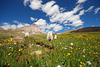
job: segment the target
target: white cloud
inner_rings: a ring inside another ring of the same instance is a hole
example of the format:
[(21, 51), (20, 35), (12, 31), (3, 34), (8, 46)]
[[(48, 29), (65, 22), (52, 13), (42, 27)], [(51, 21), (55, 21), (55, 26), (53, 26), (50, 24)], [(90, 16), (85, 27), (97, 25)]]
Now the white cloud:
[(46, 33), (46, 30), (45, 29), (47, 28), (47, 24), (46, 20), (42, 19), (40, 19), (34, 23), (40, 28), (43, 33)]
[(77, 20), (75, 21), (71, 24), (71, 25), (76, 27), (82, 25), (83, 25), (84, 22), (80, 21), (82, 20)]
[(71, 22), (72, 22), (76, 21), (80, 19), (79, 15), (73, 15), (67, 19)]
[(60, 25), (59, 24), (55, 25), (55, 27), (53, 29), (55, 32), (63, 29), (64, 28)]
[[(57, 14), (50, 17), (50, 20), (51, 22), (59, 22), (62, 23), (63, 22), (65, 25), (79, 26), (82, 25), (83, 23), (80, 19), (80, 16), (83, 15), (86, 12), (84, 10), (81, 10), (83, 8), (82, 6), (78, 5), (72, 11), (67, 11), (67, 12), (59, 13), (59, 14)], [(65, 23), (72, 22), (72, 24), (65, 24)], [(76, 14), (79, 10), (81, 10), (79, 14)], [(76, 23), (77, 20), (79, 23)], [(79, 20), (81, 21), (79, 22)], [(75, 24), (75, 25), (74, 25)], [(77, 25), (76, 25), (77, 24)]]
[(79, 14), (79, 15), (83, 15), (85, 12), (85, 10), (81, 10)]
[(99, 7), (95, 9), (95, 14), (97, 14), (100, 9), (100, 7)]
[(2, 24), (6, 25), (9, 23), (5, 22)]
[(8, 24), (10, 23), (4, 22), (2, 26), (0, 26), (1, 27), (6, 30), (11, 28), (15, 29), (16, 27), (17, 26), (13, 24), (13, 25)]
[(65, 21), (68, 21), (68, 18), (72, 17), (73, 15), (74, 17), (74, 13), (75, 14), (81, 9), (83, 8), (79, 5), (78, 5), (71, 11), (69, 11), (61, 13), (54, 15), (51, 17), (50, 16), (50, 21), (53, 22), (60, 22), (61, 23)]
[(32, 17), (30, 17), (31, 21), (37, 21), (37, 19)]
[(36, 22), (34, 23), (37, 24), (39, 28), (46, 28), (46, 20), (42, 19), (40, 19)]
[(16, 20), (12, 21), (15, 23), (17, 23), (17, 27), (15, 28), (18, 28), (30, 25), (31, 24), (26, 23), (22, 23)]
[(19, 24), (21, 22), (19, 22), (16, 20), (15, 20), (12, 22)]
[(48, 14), (46, 15), (50, 15), (50, 16), (55, 14), (58, 13), (59, 13), (59, 6), (58, 5), (54, 5), (55, 3), (55, 1), (51, 1), (43, 5), (42, 10), (44, 12)]
[(70, 27), (67, 28), (70, 29)]
[(17, 27), (17, 26), (13, 24), (13, 26), (12, 24), (10, 28), (16, 29)]
[[(49, 16), (51, 22), (60, 22), (60, 23), (64, 23), (65, 24), (65, 23), (72, 22), (73, 24), (69, 24), (72, 25), (75, 24), (74, 26), (78, 26), (84, 23), (83, 22), (81, 22), (80, 17), (82, 15), (86, 12), (84, 10), (81, 10), (83, 7), (79, 4), (72, 10), (71, 11), (63, 12), (62, 10), (64, 10), (63, 8), (59, 8), (59, 6), (57, 4), (55, 4), (56, 2), (55, 1), (49, 1), (49, 2), (47, 2), (46, 4), (42, 4), (42, 1), (41, 0), (32, 0), (32, 1), (30, 1), (30, 5), (29, 6), (31, 6), (30, 8), (32, 8), (32, 9), (40, 9), (44, 12)], [(85, 2), (86, 0), (78, 0), (78, 3), (82, 3)], [(77, 23), (78, 25), (75, 24), (77, 20), (79, 22), (79, 24)], [(78, 13), (80, 11), (80, 13), (76, 15), (76, 13)], [(35, 20), (31, 18), (32, 20)], [(80, 20), (80, 22), (78, 20)], [(37, 3), (39, 3), (37, 4)], [(37, 7), (37, 6), (39, 6)], [(80, 24), (80, 23), (82, 23)], [(26, 2), (26, 1), (25, 1)], [(36, 7), (35, 6), (36, 6)], [(80, 11), (81, 10), (81, 11)], [(39, 24), (38, 24), (39, 25)], [(66, 25), (67, 25), (67, 24)], [(41, 26), (40, 26), (41, 27)], [(49, 28), (49, 27), (48, 27)]]
[(86, 11), (86, 12), (90, 12), (94, 7), (95, 6), (93, 6), (89, 7)]
[(17, 28), (24, 27), (24, 25), (20, 23), (20, 24), (17, 25)]
[(52, 27), (53, 31), (55, 31), (55, 32), (60, 30), (63, 29), (63, 26), (62, 26), (58, 24), (49, 24), (45, 21), (47, 20), (41, 19), (40, 19), (36, 22), (34, 23), (37, 24), (40, 29), (41, 27), (42, 32), (46, 32), (44, 33), (48, 32)]
[(26, 7), (27, 3), (31, 0), (24, 0), (24, 2), (23, 2)]
[(11, 26), (7, 23), (3, 23), (3, 27), (2, 25), (1, 27), (6, 30), (10, 28)]
[(78, 0), (77, 4), (78, 3), (83, 3), (88, 0)]
[(0, 26), (1, 27), (6, 30), (12, 28), (13, 28), (13, 29), (22, 27), (30, 25), (31, 24), (26, 23), (22, 23), (17, 21), (18, 20), (12, 21), (17, 24), (16, 25), (14, 24), (10, 24), (6, 22), (4, 22), (2, 26)]
[(51, 24), (46, 27), (49, 27), (49, 29), (53, 28), (53, 32), (54, 30), (55, 32), (63, 29), (63, 26), (62, 26), (58, 24)]
[(25, 23), (24, 26), (27, 26), (31, 24)]
[[(59, 5), (57, 5), (55, 1), (50, 1), (44, 4), (41, 3), (44, 1), (40, 0), (31, 0), (33, 1), (29, 0), (27, 0), (23, 3), (26, 4), (29, 2), (30, 2), (29, 7), (34, 10), (39, 9), (44, 12), (45, 12), (48, 17), (49, 15), (50, 22), (53, 22), (51, 23), (55, 22), (62, 23), (66, 26), (67, 25), (69, 25), (77, 27), (83, 25), (84, 22), (79, 18), (83, 15), (84, 15), (85, 12), (91, 11), (94, 7), (94, 6), (89, 7), (87, 10), (84, 10), (82, 6), (81, 7), (81, 3), (83, 3), (87, 1), (88, 0), (78, 0), (77, 3), (78, 5), (74, 8), (72, 9), (74, 10), (64, 12), (66, 11), (63, 10), (67, 10), (61, 7), (60, 9)], [(46, 31), (46, 29), (51, 30), (49, 29), (53, 28), (53, 31), (60, 31), (58, 30), (63, 29), (63, 26), (56, 24), (48, 24), (47, 25), (46, 20), (40, 19), (36, 22), (34, 23), (37, 24), (39, 27), (40, 28), (44, 31)], [(31, 20), (34, 20), (34, 18), (31, 18)]]
[(42, 4), (41, 5), (42, 1), (40, 0), (32, 0), (30, 3), (29, 7), (34, 10), (39, 9), (41, 8)]

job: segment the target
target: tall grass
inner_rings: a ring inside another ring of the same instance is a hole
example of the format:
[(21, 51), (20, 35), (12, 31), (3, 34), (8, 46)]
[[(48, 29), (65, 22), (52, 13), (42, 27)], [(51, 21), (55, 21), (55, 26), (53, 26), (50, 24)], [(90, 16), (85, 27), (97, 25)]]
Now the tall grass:
[[(44, 44), (49, 44), (49, 42), (46, 38), (46, 34), (30, 36), (29, 37), (25, 37), (22, 42), (14, 41), (16, 40), (9, 39), (9, 35), (7, 38), (5, 38), (1, 36), (1, 39), (4, 39), (4, 41), (0, 43), (0, 67), (8, 66), (9, 67), (57, 67), (59, 64), (62, 67), (100, 67), (100, 34), (99, 32), (97, 33), (70, 33), (66, 34), (66, 33), (61, 34), (57, 34), (57, 39), (54, 40), (54, 38), (50, 43), (53, 47), (54, 45), (54, 49), (51, 49), (44, 46)], [(45, 43), (41, 46), (37, 46), (36, 42), (42, 42)], [(37, 51), (38, 51), (40, 50), (43, 52), (38, 55), (34, 52)], [(86, 62), (89, 61), (92, 63), (90, 65)], [(73, 46), (70, 44), (73, 43)], [(35, 45), (32, 45), (33, 43)], [(30, 47), (31, 44), (32, 46)]]

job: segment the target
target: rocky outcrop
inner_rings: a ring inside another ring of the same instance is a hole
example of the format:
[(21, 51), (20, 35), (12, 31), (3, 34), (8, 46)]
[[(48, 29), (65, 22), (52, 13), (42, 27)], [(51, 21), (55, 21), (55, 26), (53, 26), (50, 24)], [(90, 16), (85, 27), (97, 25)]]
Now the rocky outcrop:
[(30, 25), (19, 28), (17, 29), (21, 29), (18, 31), (22, 33), (27, 33), (27, 32), (31, 34), (33, 34), (41, 32), (41, 28), (40, 30), (36, 24), (31, 24), (33, 25)]
[(4, 30), (4, 29), (0, 27), (0, 31), (3, 30)]

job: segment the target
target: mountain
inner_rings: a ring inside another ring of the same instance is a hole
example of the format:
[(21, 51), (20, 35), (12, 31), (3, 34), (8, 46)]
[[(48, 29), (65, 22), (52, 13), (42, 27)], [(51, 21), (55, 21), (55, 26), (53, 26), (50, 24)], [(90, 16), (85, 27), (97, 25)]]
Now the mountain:
[(41, 32), (41, 28), (40, 30), (36, 24), (31, 24), (33, 25), (30, 25), (19, 28), (21, 30), (19, 32), (25, 33), (28, 32), (32, 34), (35, 34), (37, 32)]
[(20, 33), (27, 33), (27, 32), (31, 34), (36, 34), (41, 33), (41, 28), (40, 30), (36, 24), (31, 24), (33, 25), (30, 25), (18, 28), (14, 29), (12, 28), (8, 30), (10, 31)]
[(71, 30), (72, 33), (79, 32), (96, 32), (100, 31), (100, 27), (87, 27), (85, 28), (79, 28), (72, 31)]
[(0, 31), (3, 30), (4, 30), (4, 29), (0, 27)]

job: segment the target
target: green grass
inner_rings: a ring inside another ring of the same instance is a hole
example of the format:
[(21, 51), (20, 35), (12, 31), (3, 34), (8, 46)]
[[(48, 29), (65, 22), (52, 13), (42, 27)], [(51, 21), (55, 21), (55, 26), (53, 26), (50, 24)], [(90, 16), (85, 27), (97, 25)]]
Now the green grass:
[[(57, 34), (57, 40), (53, 39), (50, 43), (46, 38), (48, 37), (46, 37), (47, 35), (46, 34), (38, 35), (32, 35), (28, 37), (25, 37), (22, 42), (15, 41), (10, 39), (10, 36), (4, 36), (0, 34), (1, 36), (0, 35), (1, 41), (3, 38), (3, 40), (0, 44), (0, 67), (8, 66), (11, 67), (31, 67), (29, 66), (36, 67), (57, 67), (59, 65), (63, 67), (94, 67), (100, 67), (100, 32), (92, 32), (90, 33), (67, 33)], [(51, 46), (54, 46), (54, 49), (50, 49), (46, 47), (43, 45), (39, 47), (37, 46), (36, 42), (43, 42), (45, 44), (51, 44)], [(33, 52), (40, 50), (43, 52), (41, 53), (43, 54), (37, 55)], [(87, 64), (87, 61), (90, 61), (91, 63), (91, 65)], [(31, 44), (35, 44), (31, 48), (29, 47)], [(72, 46), (69, 44), (71, 43), (75, 44)], [(82, 51), (85, 50), (85, 53)], [(16, 43), (16, 44), (13, 43), (17, 42)], [(22, 36), (24, 35), (19, 35)], [(6, 45), (1, 45), (4, 44)], [(65, 49), (66, 48), (68, 49)], [(47, 49), (49, 50), (46, 50)]]

